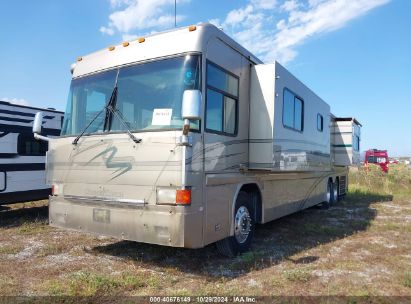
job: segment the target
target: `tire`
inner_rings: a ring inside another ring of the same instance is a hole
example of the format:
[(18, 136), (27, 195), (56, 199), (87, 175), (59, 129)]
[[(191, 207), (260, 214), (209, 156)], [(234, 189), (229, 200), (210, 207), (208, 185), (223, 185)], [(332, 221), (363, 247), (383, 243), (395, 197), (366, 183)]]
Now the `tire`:
[(337, 177), (336, 180), (334, 184), (333, 185), (333, 192), (332, 203), (335, 204), (339, 201), (339, 180)]
[(234, 235), (226, 238), (217, 242), (216, 244), (218, 252), (223, 255), (229, 257), (234, 257), (241, 253), (248, 251), (250, 247), (254, 233), (255, 227), (255, 207), (253, 203), (252, 196), (245, 192), (240, 191), (237, 197), (234, 214)]
[(329, 179), (327, 183), (326, 192), (326, 199), (321, 205), (321, 209), (329, 209), (332, 203), (333, 197), (332, 199), (333, 193), (333, 184), (331, 179)]

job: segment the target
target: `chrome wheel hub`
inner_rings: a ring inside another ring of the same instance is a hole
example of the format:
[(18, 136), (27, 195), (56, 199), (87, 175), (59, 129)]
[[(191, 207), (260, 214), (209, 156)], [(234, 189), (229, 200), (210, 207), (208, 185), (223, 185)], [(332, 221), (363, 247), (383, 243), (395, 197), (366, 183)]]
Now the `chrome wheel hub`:
[(250, 214), (247, 208), (243, 206), (241, 206), (237, 211), (235, 217), (235, 237), (238, 243), (242, 244), (246, 241), (251, 230), (251, 227), (252, 223)]
[(336, 202), (338, 198), (338, 188), (337, 190), (338, 184), (336, 184), (338, 183), (334, 184), (333, 190), (334, 202)]

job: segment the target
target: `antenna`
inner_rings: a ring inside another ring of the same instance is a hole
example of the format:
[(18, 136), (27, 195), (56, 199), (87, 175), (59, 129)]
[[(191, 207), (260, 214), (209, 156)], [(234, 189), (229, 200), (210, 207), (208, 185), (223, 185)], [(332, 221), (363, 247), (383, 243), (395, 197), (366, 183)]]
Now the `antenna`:
[(176, 4), (177, 0), (174, 1), (174, 6), (175, 20), (175, 27), (177, 27), (176, 16)]

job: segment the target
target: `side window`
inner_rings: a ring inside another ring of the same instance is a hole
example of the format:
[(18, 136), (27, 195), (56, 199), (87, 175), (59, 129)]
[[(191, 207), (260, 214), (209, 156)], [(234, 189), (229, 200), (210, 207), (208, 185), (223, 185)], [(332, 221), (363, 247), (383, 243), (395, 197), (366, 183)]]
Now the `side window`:
[(21, 133), (18, 137), (18, 154), (24, 156), (44, 156), (46, 153), (48, 149), (48, 143), (44, 141), (41, 141), (35, 140), (33, 135), (31, 134), (27, 134)]
[(322, 115), (318, 113), (317, 116), (317, 130), (321, 132), (323, 131), (323, 117)]
[(303, 131), (303, 124), (304, 126), (303, 118), (303, 114), (304, 104), (303, 100), (287, 89), (285, 89), (283, 96), (283, 125), (288, 128), (293, 129), (297, 131)]
[(205, 126), (207, 131), (214, 133), (220, 133), (228, 135), (235, 135), (237, 131), (237, 112), (238, 102), (239, 78), (233, 75), (212, 63), (208, 62), (207, 65), (207, 76), (206, 111), (206, 122)]
[(354, 151), (359, 151), (360, 149), (360, 140), (358, 135), (354, 135), (353, 138), (353, 147)]

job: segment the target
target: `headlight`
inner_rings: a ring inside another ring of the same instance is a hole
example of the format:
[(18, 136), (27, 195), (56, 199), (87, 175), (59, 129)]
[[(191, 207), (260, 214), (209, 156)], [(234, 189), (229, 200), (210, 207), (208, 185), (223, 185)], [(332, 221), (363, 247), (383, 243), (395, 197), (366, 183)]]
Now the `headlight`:
[(168, 187), (160, 187), (162, 188), (157, 188), (156, 193), (156, 203), (158, 204), (179, 205), (190, 205), (191, 203), (191, 189), (180, 189)]

